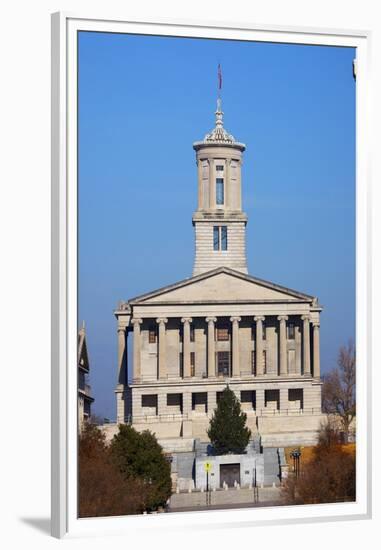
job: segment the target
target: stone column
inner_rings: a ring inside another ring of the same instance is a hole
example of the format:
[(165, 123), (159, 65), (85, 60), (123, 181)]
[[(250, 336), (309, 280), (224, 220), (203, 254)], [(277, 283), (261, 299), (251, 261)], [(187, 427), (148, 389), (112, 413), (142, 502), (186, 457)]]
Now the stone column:
[(241, 165), (242, 161), (237, 161), (236, 170), (236, 183), (237, 203), (237, 209), (241, 210), (242, 208), (242, 201), (241, 197), (242, 193), (241, 184)]
[(239, 345), (239, 323), (242, 317), (234, 316), (229, 319), (232, 323), (232, 377), (240, 377), (240, 368)]
[(231, 159), (226, 159), (224, 184), (225, 188), (225, 206), (230, 209), (233, 209), (233, 205), (231, 203), (232, 194), (231, 183), (230, 172), (231, 174), (230, 167)]
[(181, 321), (183, 324), (183, 377), (188, 379), (191, 375), (190, 349), (190, 323), (192, 322), (192, 318), (182, 318)]
[(314, 378), (320, 378), (320, 325), (317, 321), (313, 323), (313, 374)]
[(169, 320), (166, 318), (157, 318), (156, 321), (159, 325), (158, 336), (158, 374), (159, 379), (167, 378), (166, 352), (166, 330), (165, 325)]
[(214, 164), (214, 159), (208, 159), (209, 167), (209, 191), (210, 209), (215, 209), (216, 207), (216, 191)]
[(279, 353), (280, 367), (279, 371), (281, 377), (287, 375), (287, 349), (286, 326), (286, 322), (289, 318), (285, 315), (278, 316), (279, 326)]
[(256, 323), (256, 339), (255, 343), (256, 349), (255, 348), (256, 358), (256, 374), (260, 376), (264, 374), (263, 361), (263, 326), (262, 324), (266, 317), (261, 316), (257, 316), (253, 318)]
[(208, 338), (207, 354), (208, 360), (208, 377), (216, 377), (215, 353), (215, 331), (214, 326), (217, 321), (216, 317), (206, 317), (206, 321), (208, 324)]
[(140, 380), (141, 376), (141, 335), (140, 326), (142, 323), (142, 319), (136, 318), (132, 318), (131, 322), (134, 328), (133, 345), (133, 380), (136, 381)]
[(117, 330), (118, 334), (118, 383), (123, 385), (127, 384), (127, 361), (126, 338), (126, 327), (122, 327), (118, 326)]
[(303, 320), (303, 371), (305, 376), (311, 376), (310, 347), (310, 315), (304, 315), (300, 318)]
[(202, 164), (202, 160), (198, 159), (197, 163), (198, 171), (198, 210), (202, 210), (204, 208), (203, 199), (203, 183)]

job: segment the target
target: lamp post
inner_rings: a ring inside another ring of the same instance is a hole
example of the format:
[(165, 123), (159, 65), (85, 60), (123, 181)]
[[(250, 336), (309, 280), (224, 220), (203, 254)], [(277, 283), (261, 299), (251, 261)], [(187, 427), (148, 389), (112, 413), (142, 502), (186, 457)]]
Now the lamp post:
[(298, 478), (300, 473), (300, 459), (301, 453), (297, 448), (290, 453), (290, 457), (293, 458), (293, 470), (295, 474), (296, 478)]

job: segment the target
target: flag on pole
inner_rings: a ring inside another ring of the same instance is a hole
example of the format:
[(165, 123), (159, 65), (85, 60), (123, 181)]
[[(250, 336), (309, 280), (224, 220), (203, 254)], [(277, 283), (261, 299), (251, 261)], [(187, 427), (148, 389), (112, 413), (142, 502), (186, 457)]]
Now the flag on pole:
[(222, 86), (222, 75), (221, 66), (222, 65), (218, 64), (218, 87), (219, 91), (221, 90)]

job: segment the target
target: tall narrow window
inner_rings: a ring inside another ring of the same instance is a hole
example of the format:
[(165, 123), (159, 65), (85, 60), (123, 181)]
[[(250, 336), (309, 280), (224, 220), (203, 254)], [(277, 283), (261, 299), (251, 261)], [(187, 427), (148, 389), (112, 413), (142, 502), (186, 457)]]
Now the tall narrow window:
[(217, 353), (217, 372), (218, 376), (224, 376), (228, 377), (230, 372), (230, 352), (220, 351), (218, 352)]
[(195, 332), (194, 325), (191, 324), (190, 327), (190, 342), (194, 342), (195, 340)]
[(220, 248), (220, 233), (219, 229), (221, 229), (217, 226), (214, 226), (213, 231), (213, 247), (215, 251), (218, 251)]
[(154, 326), (150, 326), (149, 329), (149, 343), (156, 343), (156, 327)]
[(221, 229), (221, 250), (226, 251), (227, 249), (227, 226), (222, 226)]
[(190, 354), (190, 358), (191, 376), (194, 377), (195, 375), (195, 352), (191, 352)]
[(216, 251), (226, 251), (228, 246), (227, 231), (227, 226), (214, 226), (213, 229), (213, 249)]
[(216, 178), (216, 204), (219, 205), (223, 205), (224, 203), (224, 179), (222, 178)]
[(292, 340), (295, 339), (295, 325), (293, 323), (289, 323), (288, 326), (288, 339)]

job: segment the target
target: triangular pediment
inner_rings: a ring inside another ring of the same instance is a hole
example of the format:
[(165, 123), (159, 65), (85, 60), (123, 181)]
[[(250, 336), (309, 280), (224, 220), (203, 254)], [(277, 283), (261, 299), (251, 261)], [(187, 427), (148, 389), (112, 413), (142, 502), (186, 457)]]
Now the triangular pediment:
[(223, 267), (202, 274), (129, 300), (130, 304), (186, 303), (243, 302), (285, 302), (296, 301), (311, 302), (313, 297), (239, 272)]
[(89, 369), (89, 360), (87, 348), (86, 337), (84, 329), (79, 330), (78, 339), (78, 366), (88, 371)]

